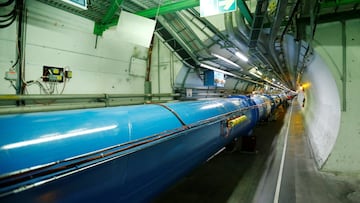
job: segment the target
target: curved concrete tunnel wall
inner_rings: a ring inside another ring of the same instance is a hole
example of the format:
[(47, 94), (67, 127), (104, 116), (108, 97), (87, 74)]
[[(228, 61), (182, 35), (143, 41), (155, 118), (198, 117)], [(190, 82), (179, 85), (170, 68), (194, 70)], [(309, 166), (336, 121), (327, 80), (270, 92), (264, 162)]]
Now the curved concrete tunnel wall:
[(298, 97), (299, 103), (302, 104), (305, 96), (304, 108), (303, 107), (307, 130), (313, 152), (317, 163), (320, 168), (323, 165), (331, 152), (336, 141), (340, 126), (340, 105), (339, 96), (335, 81), (327, 67), (327, 66), (318, 54), (315, 54), (314, 59), (307, 68), (303, 76), (302, 82), (305, 89), (301, 91)]
[(360, 138), (360, 121), (359, 117), (360, 111), (359, 107), (360, 101), (359, 86), (360, 88), (360, 56), (359, 52), (360, 42), (360, 19), (355, 19), (342, 22), (336, 22), (318, 25), (315, 37), (312, 43), (315, 51), (315, 56), (312, 62), (307, 68), (303, 77), (303, 82), (310, 82), (311, 86), (305, 90), (305, 95), (306, 99), (304, 113), (309, 136), (315, 157), (319, 167), (324, 171), (349, 174), (359, 176), (360, 172), (360, 158), (359, 154)]

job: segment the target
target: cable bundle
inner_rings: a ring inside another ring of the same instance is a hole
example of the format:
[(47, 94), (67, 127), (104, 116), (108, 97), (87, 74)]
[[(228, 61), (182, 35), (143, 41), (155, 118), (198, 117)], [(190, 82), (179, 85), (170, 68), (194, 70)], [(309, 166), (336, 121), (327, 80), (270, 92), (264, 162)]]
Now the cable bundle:
[(0, 2), (0, 10), (6, 10), (4, 9), (12, 6), (14, 6), (13, 7), (9, 13), (4, 14), (0, 13), (0, 28), (5, 28), (11, 25), (15, 20), (17, 15), (16, 14), (16, 7), (15, 0), (8, 0), (4, 2)]

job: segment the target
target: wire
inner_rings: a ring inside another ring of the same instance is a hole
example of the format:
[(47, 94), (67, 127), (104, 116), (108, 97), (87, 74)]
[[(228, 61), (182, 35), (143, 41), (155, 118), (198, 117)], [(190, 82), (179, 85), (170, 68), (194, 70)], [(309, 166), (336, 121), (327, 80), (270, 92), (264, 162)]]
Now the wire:
[(14, 15), (15, 9), (11, 9), (13, 10), (8, 13), (9, 14), (0, 15), (0, 17), (6, 17)]
[(4, 28), (8, 27), (15, 21), (16, 17), (12, 17), (10, 22), (9, 22), (5, 24), (0, 24), (0, 28)]
[(15, 62), (12, 66), (11, 68), (13, 68), (18, 64), (20, 56), (19, 58), (19, 54)]
[(66, 86), (66, 84), (68, 79), (66, 78), (65, 78), (62, 90), (61, 90), (60, 94), (64, 94), (63, 93)]
[(11, 86), (16, 90), (17, 90), (17, 88), (13, 81), (10, 81)]
[[(17, 0), (22, 2), (20, 6), (20, 9), (22, 9), (19, 14), (19, 26), (23, 25), (23, 32), (22, 37), (21, 50), (19, 47), (19, 51), (21, 58), (21, 66), (20, 66), (22, 70), (21, 71), (20, 80), (21, 78), (22, 83), (24, 83), (24, 87), (26, 85), (25, 82), (25, 48), (26, 40), (27, 34), (26, 36), (27, 30), (27, 23), (28, 25), (27, 18), (27, 10), (25, 7), (25, 0)], [(18, 36), (18, 41), (20, 45), (20, 39)], [(22, 88), (21, 91), (23, 91)]]
[(44, 94), (49, 94), (47, 89), (46, 88), (44, 84), (39, 81), (36, 81), (40, 88), (40, 93), (41, 95), (41, 90), (42, 90), (46, 93)]
[(6, 2), (0, 3), (0, 7), (4, 7), (8, 6), (14, 2), (16, 0), (9, 0)]
[[(17, 15), (16, 11), (17, 7), (17, 6), (16, 2), (13, 8), (9, 13), (0, 15), (0, 29), (3, 28), (9, 27), (15, 20)], [(10, 6), (16, 0), (8, 0), (8, 1), (1, 3), (0, 4), (0, 8), (4, 8)]]
[(11, 21), (13, 18), (13, 16), (12, 16), (8, 17), (8, 18), (3, 20), (1, 19), (0, 18), (0, 23), (7, 22), (7, 21)]
[[(16, 2), (15, 4), (9, 13), (4, 14), (0, 15), (0, 29), (8, 27), (14, 22), (17, 16), (17, 11), (16, 13), (17, 6)], [(0, 3), (0, 8), (4, 11), (5, 8), (9, 6), (15, 2), (15, 0), (8, 0), (8, 1)], [(15, 62), (10, 69), (12, 69), (18, 64), (20, 56), (19, 54), (19, 50), (17, 47), (17, 52), (18, 52), (16, 61)], [(10, 81), (11, 86), (14, 88), (17, 93), (20, 88), (21, 90), (21, 87), (17, 87), (14, 83), (13, 81)], [(18, 43), (17, 46), (18, 48)], [(18, 37), (18, 34), (17, 35)]]

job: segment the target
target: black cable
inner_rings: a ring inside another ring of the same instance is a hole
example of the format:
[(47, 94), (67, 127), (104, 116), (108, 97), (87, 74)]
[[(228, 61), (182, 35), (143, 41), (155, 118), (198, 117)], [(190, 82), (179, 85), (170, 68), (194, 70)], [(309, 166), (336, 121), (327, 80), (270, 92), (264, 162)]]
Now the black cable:
[(16, 12), (15, 6), (13, 10), (12, 8), (12, 11), (7, 14), (4, 15), (0, 15), (1, 18), (3, 18), (13, 15), (15, 15), (15, 10)]
[(16, 17), (12, 18), (10, 22), (6, 24), (0, 24), (0, 28), (5, 28), (9, 26), (15, 21)]
[(16, 16), (14, 15), (12, 16), (10, 16), (5, 19), (0, 19), (0, 23), (6, 22), (12, 20), (12, 18), (16, 18)]
[[(0, 28), (5, 28), (9, 26), (15, 21), (16, 17), (16, 3), (14, 7), (9, 13), (1, 15), (0, 16)], [(6, 2), (0, 3), (0, 7), (5, 7), (11, 5), (16, 0), (9, 0)]]
[(7, 2), (1, 3), (0, 2), (0, 7), (4, 7), (8, 6), (14, 2), (14, 0), (8, 0)]
[(12, 65), (12, 69), (13, 68), (18, 64), (20, 56), (18, 55), (16, 60), (14, 64)]

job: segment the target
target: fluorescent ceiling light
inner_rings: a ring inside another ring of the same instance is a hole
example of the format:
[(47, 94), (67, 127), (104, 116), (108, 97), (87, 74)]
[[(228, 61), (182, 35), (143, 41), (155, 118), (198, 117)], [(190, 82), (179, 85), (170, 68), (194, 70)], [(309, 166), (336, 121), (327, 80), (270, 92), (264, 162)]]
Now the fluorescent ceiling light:
[(226, 62), (239, 68), (241, 68), (239, 65), (228, 59), (222, 56), (218, 55), (214, 53), (211, 54), (216, 57), (217, 57), (217, 58), (222, 60)]
[(261, 76), (258, 75), (258, 74), (251, 72), (249, 73), (260, 79), (262, 79)]
[(246, 62), (248, 61), (248, 58), (246, 56), (239, 52), (237, 52), (234, 54), (242, 60)]
[(274, 86), (272, 87), (276, 87), (282, 89), (282, 90), (287, 89), (289, 88), (287, 88), (284, 86), (282, 86), (284, 85), (279, 82), (276, 82), (274, 83), (271, 81), (267, 79), (265, 79), (263, 80), (267, 82), (272, 85)]
[(256, 67), (255, 67), (251, 69), (250, 68), (249, 73), (259, 78), (262, 78), (260, 77), (264, 74), (258, 70), (257, 69)]

